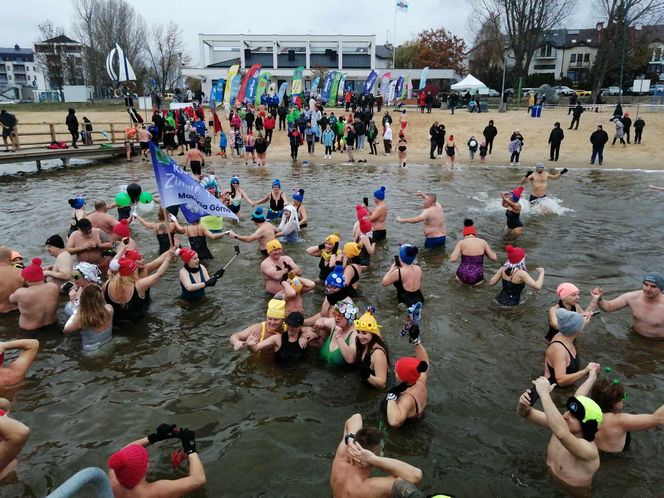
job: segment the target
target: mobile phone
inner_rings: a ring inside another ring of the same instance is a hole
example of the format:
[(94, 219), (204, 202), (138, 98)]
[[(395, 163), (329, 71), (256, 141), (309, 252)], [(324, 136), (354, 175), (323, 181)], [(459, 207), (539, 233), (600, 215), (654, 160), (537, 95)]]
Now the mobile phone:
[(369, 201), (368, 197), (364, 197), (363, 200), (364, 205), (368, 207), (369, 203)]
[(539, 399), (539, 394), (538, 394), (536, 389), (535, 388), (531, 388), (529, 389), (530, 399), (530, 406), (534, 406), (534, 405)]
[(394, 257), (395, 265), (396, 267), (400, 267), (401, 265), (400, 259), (398, 255), (395, 255)]
[(68, 294), (71, 290), (74, 284), (71, 282), (65, 282), (61, 287), (61, 291), (66, 294)]

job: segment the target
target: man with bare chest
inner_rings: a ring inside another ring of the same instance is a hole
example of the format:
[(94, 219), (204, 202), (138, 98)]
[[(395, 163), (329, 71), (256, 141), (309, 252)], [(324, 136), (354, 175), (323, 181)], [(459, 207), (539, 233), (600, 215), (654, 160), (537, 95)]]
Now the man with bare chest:
[(20, 312), (19, 327), (24, 330), (34, 330), (57, 322), (56, 314), (59, 297), (59, 286), (50, 282), (46, 283), (41, 265), (42, 261), (40, 258), (34, 258), (31, 263), (22, 270), (21, 275), (27, 286), (18, 289), (9, 297), (9, 301), (17, 304)]
[(531, 204), (537, 203), (540, 199), (545, 198), (547, 194), (548, 180), (556, 180), (569, 171), (565, 167), (560, 173), (552, 174), (544, 171), (544, 164), (540, 163), (536, 163), (535, 172), (528, 171), (525, 176), (521, 179), (520, 184), (524, 184), (527, 180), (531, 182), (531, 194), (529, 200)]
[(102, 252), (113, 247), (113, 243), (109, 240), (105, 233), (98, 228), (93, 228), (91, 222), (87, 219), (83, 219), (78, 222), (79, 230), (72, 233), (68, 240), (66, 249), (71, 254), (76, 256), (79, 262), (86, 262), (97, 265), (102, 265), (104, 262)]

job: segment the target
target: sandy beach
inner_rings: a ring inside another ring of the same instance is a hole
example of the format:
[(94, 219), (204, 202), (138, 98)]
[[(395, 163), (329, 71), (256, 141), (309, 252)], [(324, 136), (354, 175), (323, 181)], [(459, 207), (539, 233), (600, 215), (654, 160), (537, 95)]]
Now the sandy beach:
[[(521, 154), (520, 166), (527, 167), (541, 161), (548, 167), (589, 168), (591, 149), (589, 136), (601, 123), (611, 139), (605, 148), (603, 169), (662, 169), (657, 142), (660, 130), (664, 129), (664, 113), (646, 111), (641, 114), (646, 123), (641, 144), (611, 145), (615, 126), (608, 120), (612, 117), (613, 107), (607, 107), (596, 113), (589, 110), (583, 113), (578, 130), (567, 130), (572, 118), (565, 109), (544, 109), (540, 118), (531, 118), (524, 108), (501, 113), (494, 110), (484, 113), (470, 113), (463, 109), (457, 110), (453, 116), (447, 109), (433, 109), (431, 114), (422, 114), (415, 108), (407, 108), (408, 125), (406, 132), (409, 164), (430, 164), (428, 130), (434, 121), (444, 124), (448, 135), (453, 134), (460, 152), (456, 161), (461, 164), (480, 164), (478, 155), (473, 163), (469, 161), (467, 142), (473, 134), (480, 142), (484, 128), (491, 118), (498, 130), (492, 155), (487, 156), (487, 165), (509, 165), (510, 156), (507, 147), (510, 135), (516, 129), (524, 136), (525, 146)], [(48, 125), (38, 123), (54, 123), (58, 140), (71, 140), (64, 124), (67, 111), (26, 111), (16, 108), (9, 111), (15, 113), (19, 121), (19, 134), (30, 132), (48, 133)], [(94, 107), (76, 111), (79, 121), (85, 116), (92, 121), (95, 131), (109, 131), (109, 123), (115, 123), (116, 132), (129, 125), (125, 109), (97, 111)], [(268, 162), (290, 162), (290, 150), (286, 133), (275, 130), (273, 142), (268, 150)], [(558, 162), (548, 162), (549, 154), (548, 137), (555, 121), (560, 122), (565, 134)], [(332, 160), (323, 159), (323, 146), (317, 142), (315, 156), (308, 156), (306, 144), (299, 149), (299, 161), (307, 160), (315, 164), (347, 162), (347, 154), (335, 153)], [(379, 156), (368, 155), (369, 147), (355, 153), (355, 159), (367, 159), (369, 164), (397, 164), (396, 151), (385, 157), (381, 140), (378, 146)], [(21, 136), (21, 144), (33, 141), (45, 141), (49, 137)], [(390, 110), (393, 120), (394, 137), (398, 132), (398, 111)], [(228, 131), (228, 122), (222, 110), (220, 116), (224, 130)], [(326, 109), (328, 114), (332, 111), (338, 116), (345, 113), (342, 108)], [(635, 107), (626, 107), (634, 122), (637, 111)], [(373, 115), (379, 128), (384, 111)], [(218, 164), (226, 160), (214, 155), (212, 163)], [(218, 151), (218, 138), (214, 142), (213, 154)], [(444, 167), (445, 157), (434, 161)], [(95, 143), (105, 140), (95, 133)], [(115, 139), (121, 143), (121, 134), (117, 134)], [(211, 116), (206, 108), (206, 120)]]

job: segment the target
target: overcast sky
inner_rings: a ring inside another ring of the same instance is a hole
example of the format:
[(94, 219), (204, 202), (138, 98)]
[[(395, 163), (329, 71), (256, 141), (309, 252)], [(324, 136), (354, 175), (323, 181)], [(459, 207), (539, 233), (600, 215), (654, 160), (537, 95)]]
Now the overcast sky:
[[(140, 0), (130, 2), (149, 24), (176, 21), (183, 31), (185, 44), (196, 66), (199, 60), (198, 33), (308, 34), (375, 34), (378, 44), (393, 40), (394, 34), (395, 0), (333, 0), (324, 7), (313, 7), (325, 2), (300, 1), (301, 8), (292, 8), (298, 2), (273, 0), (235, 1), (224, 0), (218, 1), (190, 2), (183, 0)], [(0, 46), (10, 47), (17, 43), (23, 47), (30, 47), (37, 36), (37, 24), (48, 18), (58, 26), (63, 26), (70, 37), (74, 38), (71, 28), (74, 9), (71, 0), (3, 0), (1, 4), (2, 24), (0, 31)], [(466, 0), (410, 0), (408, 13), (397, 13), (396, 43), (411, 39), (421, 30), (443, 26), (453, 34), (464, 38), (469, 49), (472, 45), (472, 36), (468, 29), (468, 20), (472, 10)], [(592, 27), (591, 2), (587, 0), (578, 0), (579, 7), (566, 25), (570, 28)]]

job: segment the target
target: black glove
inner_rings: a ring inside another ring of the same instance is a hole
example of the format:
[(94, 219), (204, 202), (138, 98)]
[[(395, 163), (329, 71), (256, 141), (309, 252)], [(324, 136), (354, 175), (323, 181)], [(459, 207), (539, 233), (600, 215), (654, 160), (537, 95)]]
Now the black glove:
[(568, 172), (568, 169), (567, 168), (563, 168), (563, 169), (560, 174), (562, 175)]
[(173, 430), (176, 428), (176, 424), (170, 424), (162, 423), (157, 427), (155, 431), (148, 435), (147, 438), (151, 445), (161, 441), (173, 438), (178, 437)]
[(363, 200), (364, 205), (367, 207), (369, 206), (369, 202), (368, 197), (364, 197)]
[(335, 254), (337, 254), (339, 247), (339, 242), (336, 242), (333, 247), (332, 253)]
[(288, 271), (292, 271), (292, 267), (287, 263), (284, 262), (284, 266)]
[(321, 244), (319, 244), (318, 247), (318, 249), (322, 251), (323, 250), (325, 249), (325, 243)]
[(214, 273), (212, 278), (217, 279), (218, 279), (224, 276), (225, 270), (222, 268)]
[(408, 331), (409, 337), (409, 342), (414, 345), (417, 345), (421, 343), (421, 341), (419, 337), (420, 333), (419, 324), (417, 324), (413, 323), (410, 327)]
[(195, 436), (195, 432), (187, 428), (180, 430), (177, 437), (181, 440), (183, 451), (188, 455), (197, 452)]
[(213, 287), (215, 286), (217, 282), (217, 278), (214, 277), (210, 278), (206, 281), (205, 282), (205, 287)]
[(288, 270), (286, 270), (284, 274), (282, 276), (280, 281), (283, 282), (287, 281), (288, 280), (290, 271)]
[(390, 389), (388, 392), (386, 399), (391, 396), (390, 395), (390, 394), (398, 397), (398, 396), (406, 390), (409, 386), (406, 382), (401, 382), (403, 383), (398, 384)]
[(527, 172), (525, 176), (527, 178), (533, 174), (533, 172), (534, 171), (531, 170), (527, 171)]
[(359, 365), (359, 372), (362, 379), (366, 381), (368, 380), (371, 374), (370, 367), (368, 364), (367, 366), (364, 362)]

